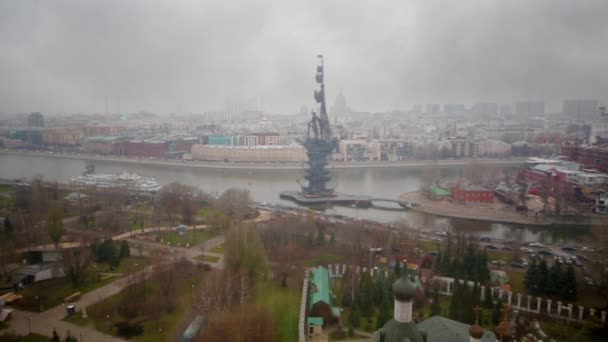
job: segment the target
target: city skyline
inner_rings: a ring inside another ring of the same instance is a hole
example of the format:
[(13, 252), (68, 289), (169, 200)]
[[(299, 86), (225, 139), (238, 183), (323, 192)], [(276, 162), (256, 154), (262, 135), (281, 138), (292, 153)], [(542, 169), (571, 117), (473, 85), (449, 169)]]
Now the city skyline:
[(496, 3), (490, 8), (482, 1), (469, 1), (452, 4), (425, 2), (361, 5), (343, 2), (288, 4), (269, 1), (230, 6), (181, 2), (168, 4), (143, 2), (109, 2), (87, 5), (67, 1), (50, 4), (27, 2), (1, 4), (0, 40), (4, 46), (0, 64), (3, 81), (0, 87), (0, 112), (105, 112), (105, 106), (127, 112), (145, 110), (158, 113), (170, 113), (180, 109), (185, 112), (198, 112), (223, 107), (226, 98), (237, 95), (264, 99), (264, 108), (271, 113), (293, 113), (303, 104), (310, 105), (310, 89), (315, 80), (308, 74), (314, 67), (309, 58), (323, 52), (332, 71), (327, 75), (329, 100), (342, 91), (353, 108), (362, 111), (381, 111), (410, 108), (417, 103), (473, 103), (480, 102), (511, 103), (522, 100), (541, 100), (547, 103), (547, 112), (558, 112), (564, 99), (595, 99), (604, 104), (608, 93), (608, 81), (600, 76), (608, 71), (603, 59), (608, 54), (603, 45), (608, 31), (602, 16), (608, 4), (596, 2), (575, 5), (565, 1), (553, 1)]

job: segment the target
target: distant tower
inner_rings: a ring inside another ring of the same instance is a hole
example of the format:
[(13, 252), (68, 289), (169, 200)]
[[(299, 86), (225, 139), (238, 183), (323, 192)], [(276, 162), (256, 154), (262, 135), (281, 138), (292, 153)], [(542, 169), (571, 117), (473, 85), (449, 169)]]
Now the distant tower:
[[(383, 325), (384, 326), (375, 332), (373, 338), (374, 342), (400, 342), (404, 341), (421, 342), (426, 340), (426, 332), (418, 328), (412, 317), (412, 308), (413, 300), (416, 294), (416, 287), (406, 274), (407, 272), (403, 271), (401, 277), (393, 283), (392, 288), (394, 299), (394, 317)], [(408, 268), (404, 266), (404, 271)]]

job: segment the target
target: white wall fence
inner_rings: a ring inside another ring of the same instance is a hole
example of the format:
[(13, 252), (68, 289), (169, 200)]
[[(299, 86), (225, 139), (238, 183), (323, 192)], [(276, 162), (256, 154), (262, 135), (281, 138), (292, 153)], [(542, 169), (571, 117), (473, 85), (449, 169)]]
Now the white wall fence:
[[(504, 303), (509, 305), (512, 309), (520, 311), (538, 314), (545, 314), (551, 317), (574, 321), (582, 321), (591, 317), (597, 317), (601, 318), (602, 323), (606, 323), (606, 318), (607, 312), (581, 306), (575, 306), (572, 304), (567, 304), (561, 301), (555, 301), (537, 296), (527, 295), (504, 291), (499, 287), (492, 287), (480, 286), (480, 298), (482, 302), (486, 295), (496, 295)], [(439, 283), (440, 287), (439, 294), (446, 295), (452, 296), (453, 292), (454, 282), (458, 281), (454, 278), (434, 276), (431, 281)], [(468, 287), (472, 287), (476, 284), (471, 281), (467, 281)], [(463, 285), (463, 280), (458, 280)]]
[(299, 322), (298, 326), (299, 332), (299, 342), (305, 342), (306, 340), (307, 326), (306, 328), (307, 308), (308, 287), (309, 281), (309, 271), (307, 270), (304, 277), (302, 289), (301, 299), (301, 303), (299, 317)]
[[(592, 317), (597, 317), (601, 319), (602, 323), (606, 324), (607, 314), (605, 310), (600, 311), (594, 308), (586, 308), (583, 306), (570, 304), (541, 297), (503, 291), (499, 286), (486, 288), (486, 286), (480, 286), (481, 292), (480, 297), (482, 301), (485, 299), (486, 292), (498, 295), (502, 302), (507, 304), (515, 310), (538, 314), (544, 314), (556, 318), (574, 321), (583, 321)], [(331, 278), (341, 277), (346, 273), (347, 269), (353, 271), (357, 274), (369, 271), (372, 277), (378, 272), (384, 272), (385, 276), (388, 276), (389, 270), (368, 269), (364, 267), (341, 264), (329, 264), (327, 267)], [(440, 288), (440, 294), (451, 296), (453, 293), (453, 286), (456, 279), (447, 277), (435, 276), (430, 280), (439, 282)], [(472, 287), (476, 284), (471, 281), (467, 281), (468, 287)], [(459, 280), (461, 285), (464, 280)]]

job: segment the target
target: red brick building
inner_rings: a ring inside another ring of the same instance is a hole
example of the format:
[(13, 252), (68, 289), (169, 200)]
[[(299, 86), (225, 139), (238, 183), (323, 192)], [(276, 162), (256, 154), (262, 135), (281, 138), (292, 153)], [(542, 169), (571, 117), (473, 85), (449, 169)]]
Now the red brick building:
[(453, 198), (457, 201), (468, 203), (493, 203), (494, 195), (493, 191), (489, 189), (479, 185), (475, 185), (463, 180), (460, 180), (453, 189), (452, 192)]
[(584, 168), (591, 169), (595, 169), (604, 172), (608, 172), (608, 146), (590, 146), (580, 145), (575, 142), (569, 141), (562, 144), (561, 153), (571, 160), (580, 163)]
[(159, 158), (165, 158), (165, 156), (168, 151), (168, 144), (166, 141), (154, 140), (132, 140), (119, 143), (116, 149), (116, 153), (120, 155), (129, 156), (137, 156)]

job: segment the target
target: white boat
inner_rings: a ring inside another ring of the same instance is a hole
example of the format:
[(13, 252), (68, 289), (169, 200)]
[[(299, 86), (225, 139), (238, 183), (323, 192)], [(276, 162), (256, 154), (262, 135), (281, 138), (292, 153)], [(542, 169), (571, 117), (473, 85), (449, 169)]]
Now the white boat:
[(161, 186), (154, 178), (148, 177), (142, 177), (134, 173), (130, 173), (126, 171), (120, 174), (102, 173), (88, 173), (78, 177), (72, 178), (71, 183), (77, 185), (88, 185), (103, 188), (122, 188), (136, 191), (155, 192), (159, 190)]

